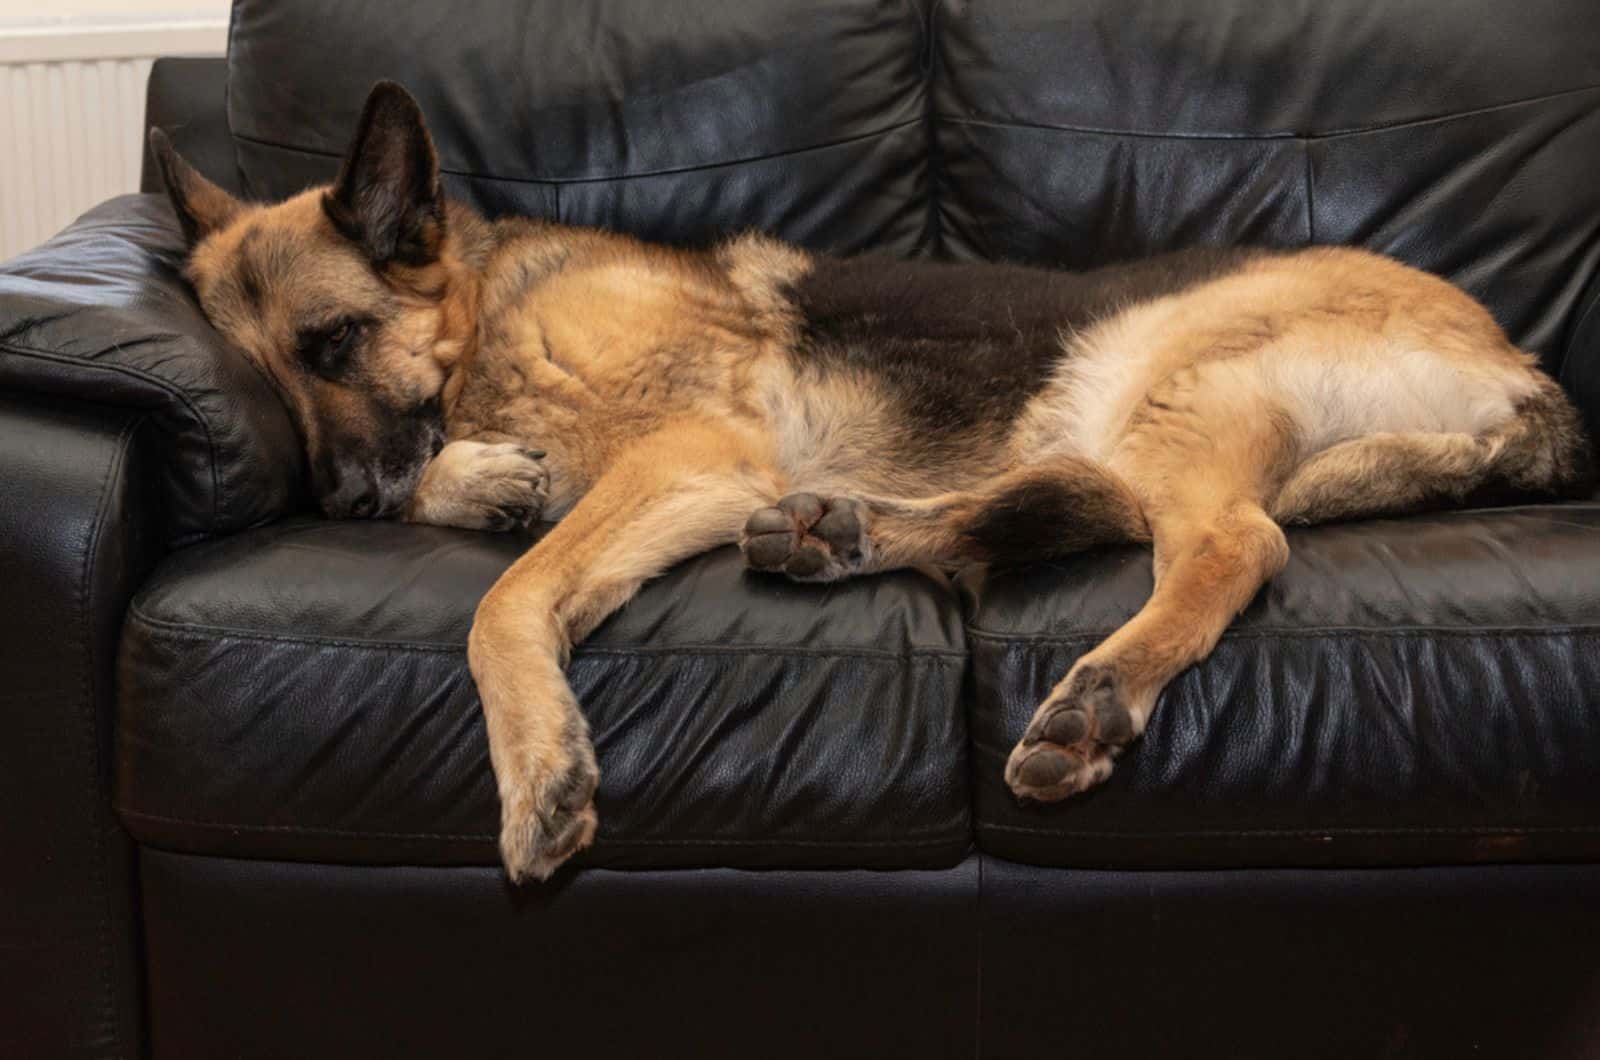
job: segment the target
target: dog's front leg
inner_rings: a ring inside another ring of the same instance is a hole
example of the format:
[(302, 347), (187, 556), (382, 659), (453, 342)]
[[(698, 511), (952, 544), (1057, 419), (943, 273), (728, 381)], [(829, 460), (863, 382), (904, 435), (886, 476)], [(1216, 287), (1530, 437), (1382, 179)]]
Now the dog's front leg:
[(642, 582), (679, 560), (734, 540), (751, 509), (770, 503), (781, 492), (767, 457), (753, 439), (724, 426), (695, 421), (674, 424), (634, 443), (614, 459), (589, 491), (554, 529), (505, 573), (480, 603), (469, 639), (468, 659), (482, 702), (501, 805), (501, 854), (512, 880), (546, 879), (562, 862), (591, 841), (597, 822), (592, 797), (599, 778), (586, 724), (563, 672), (569, 649), (633, 594)]

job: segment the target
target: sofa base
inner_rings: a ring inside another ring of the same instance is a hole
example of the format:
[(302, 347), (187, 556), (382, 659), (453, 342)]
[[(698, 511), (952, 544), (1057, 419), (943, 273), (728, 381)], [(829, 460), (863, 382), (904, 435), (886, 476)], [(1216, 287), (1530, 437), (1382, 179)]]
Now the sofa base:
[(550, 888), (514, 892), (492, 868), (357, 867), (212, 858), (142, 851), (153, 1055), (163, 1057), (352, 1057), (548, 1055), (687, 1057), (1131, 1057), (1324, 1058), (1600, 1057), (1600, 866), (1502, 866), (1420, 869), (1104, 872), (1034, 868), (976, 855), (946, 871), (583, 871)]
[(981, 880), (982, 1056), (1213, 1057), (1231, 1060), (1348, 1060), (1352, 1058), (1600, 1058), (1600, 866), (1542, 866), (1150, 872), (1062, 870), (1021, 865), (984, 857)]
[(942, 871), (584, 871), (546, 889), (511, 890), (497, 869), (356, 867), (198, 857), (142, 851), (151, 1033), (155, 1057), (482, 1057), (505, 1056), (805, 1058), (856, 1056), (972, 1057), (976, 1051), (973, 1000), (977, 994), (977, 861)]

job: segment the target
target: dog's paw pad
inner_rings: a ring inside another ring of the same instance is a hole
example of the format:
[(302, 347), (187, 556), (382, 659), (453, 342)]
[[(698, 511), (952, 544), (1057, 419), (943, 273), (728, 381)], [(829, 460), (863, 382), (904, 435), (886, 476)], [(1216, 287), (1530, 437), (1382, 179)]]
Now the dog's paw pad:
[(823, 516), (825, 509), (824, 501), (815, 494), (809, 493), (797, 493), (785, 496), (777, 502), (776, 509), (786, 514), (802, 531), (808, 530)]
[(780, 499), (775, 506), (758, 510), (748, 518), (739, 542), (750, 568), (783, 573), (796, 580), (829, 581), (859, 572), (870, 562), (871, 542), (866, 530), (868, 513), (863, 503), (847, 498), (823, 498), (811, 493), (795, 493)]
[(1058, 748), (1046, 746), (1022, 756), (1016, 768), (1016, 773), (1019, 783), (1031, 789), (1042, 789), (1054, 787), (1066, 779), (1075, 769), (1075, 763), (1067, 754)]
[(1138, 734), (1134, 716), (1123, 702), (1116, 673), (1106, 666), (1086, 666), (1074, 671), (1040, 707), (1008, 759), (1004, 780), (1018, 797), (1041, 801), (1054, 801), (1082, 791), (1103, 781), (1112, 772), (1112, 759)]
[(1092, 729), (1088, 716), (1082, 709), (1067, 709), (1050, 716), (1045, 721), (1043, 725), (1032, 731), (1024, 739), (1030, 743), (1037, 743), (1043, 740), (1060, 745), (1069, 745), (1078, 743), (1087, 737)]

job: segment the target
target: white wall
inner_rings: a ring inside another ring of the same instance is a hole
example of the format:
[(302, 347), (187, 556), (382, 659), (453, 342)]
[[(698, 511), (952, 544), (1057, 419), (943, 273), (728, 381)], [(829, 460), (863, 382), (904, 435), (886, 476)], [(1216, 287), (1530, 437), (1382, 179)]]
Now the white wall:
[(104, 21), (143, 18), (200, 17), (226, 17), (230, 5), (228, 0), (61, 0), (55, 3), (42, 4), (37, 0), (0, 0), (0, 24), (99, 20)]
[(142, 121), (144, 86), (151, 60), (160, 56), (222, 54), (230, 0), (0, 0), (0, 260), (5, 260), (49, 237), (86, 209), (113, 195), (137, 190), (143, 136)]

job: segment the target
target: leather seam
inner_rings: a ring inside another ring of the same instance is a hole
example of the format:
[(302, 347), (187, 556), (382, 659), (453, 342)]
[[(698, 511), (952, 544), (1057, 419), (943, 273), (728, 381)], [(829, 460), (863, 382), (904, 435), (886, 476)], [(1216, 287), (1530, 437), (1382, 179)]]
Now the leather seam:
[[(664, 168), (635, 173), (581, 177), (518, 177), (483, 174), (440, 167), (441, 174), (472, 180), (514, 184), (555, 186), (598, 183), (611, 183), (701, 172), (786, 158), (888, 136), (908, 127), (923, 124), (926, 116), (918, 116), (865, 132), (812, 145), (785, 149), (754, 155), (693, 165)], [(338, 159), (343, 157), (342, 153), (285, 144), (234, 131), (233, 138), (259, 146), (323, 158)]]
[(926, 55), (923, 78), (924, 103), (922, 119), (926, 127), (928, 186), (928, 204), (927, 225), (931, 255), (935, 260), (944, 257), (944, 238), (941, 202), (943, 178), (942, 153), (936, 120), (936, 84), (938, 76), (938, 19), (940, 4), (930, 3), (928, 9), (925, 37)]
[(64, 356), (58, 353), (20, 345), (8, 340), (0, 342), (0, 351), (27, 358), (31, 357), (74, 368), (125, 375), (153, 385), (177, 398), (204, 433), (209, 457), (212, 492), (212, 530), (216, 529), (226, 518), (226, 503), (225, 492), (219, 476), (219, 462), (215, 440), (210, 424), (186, 391), (164, 379), (131, 366), (103, 364)]
[[(1408, 640), (1443, 639), (1498, 639), (1519, 637), (1600, 636), (1600, 625), (1549, 627), (1484, 627), (1476, 629), (1463, 629), (1420, 627), (1400, 627), (1389, 629), (1366, 627), (1336, 627), (1229, 631), (1224, 633), (1221, 642), (1325, 639), (1335, 640), (1384, 639)], [(1100, 631), (1070, 634), (1012, 634), (995, 632), (968, 626), (967, 636), (999, 643), (1076, 645), (1101, 640), (1111, 635), (1120, 626)]]
[[(322, 826), (224, 823), (156, 814), (117, 805), (116, 811), (124, 817), (196, 828), (234, 832), (256, 832), (319, 835), (342, 838), (456, 840), (488, 843), (497, 841), (497, 836), (487, 833), (394, 832), (330, 828)], [(947, 836), (916, 839), (854, 840), (700, 838), (678, 839), (615, 838), (600, 834), (596, 841), (599, 846), (767, 846), (860, 847), (922, 847), (947, 844), (957, 841), (970, 841), (970, 834), (965, 829)]]
[(93, 771), (93, 782), (85, 786), (92, 848), (90, 871), (95, 892), (99, 897), (100, 929), (98, 933), (103, 1016), (113, 1045), (121, 1046), (121, 1022), (117, 1017), (114, 998), (111, 929), (113, 919), (106, 876), (104, 836), (96, 811), (103, 766), (95, 717), (95, 667), (91, 658), (94, 606), (93, 565), (111, 507), (109, 497), (116, 477), (126, 458), (130, 439), (147, 417), (141, 415), (130, 418), (119, 434), (103, 472), (96, 511), (81, 564), (77, 596), (81, 639), (79, 655), (86, 661), (79, 676), (79, 691), (82, 707), (80, 719)]
[(1385, 123), (1308, 133), (1290, 131), (1253, 133), (1242, 132), (1189, 133), (1142, 130), (1123, 130), (1092, 126), (1067, 125), (994, 118), (964, 118), (935, 114), (936, 121), (954, 125), (999, 128), (1029, 129), (1077, 134), (1139, 139), (1260, 142), (1267, 141), (1313, 141), (1371, 134), (1448, 122), (1600, 90), (1600, 83), (1568, 89), (1457, 112)]
[(1038, 827), (975, 822), (977, 830), (1003, 831), (1066, 838), (1137, 839), (1246, 838), (1264, 837), (1283, 838), (1312, 838), (1350, 836), (1414, 836), (1433, 835), (1456, 836), (1493, 835), (1582, 834), (1600, 834), (1600, 826), (1586, 825), (1479, 826), (1336, 827), (1316, 829), (1193, 830), (1169, 831), (1064, 830)]
[(974, 991), (975, 1059), (981, 1060), (984, 1004), (983, 983), (986, 951), (984, 943), (986, 902), (984, 874), (985, 858), (980, 850), (976, 859), (976, 883), (973, 906), (976, 937), (976, 962)]
[[(185, 640), (214, 641), (218, 638), (378, 651), (463, 655), (467, 650), (465, 644), (446, 644), (435, 642), (372, 641), (344, 638), (318, 638), (214, 626), (175, 623), (145, 615), (136, 604), (129, 607), (129, 623), (143, 625), (149, 634)], [(744, 655), (760, 656), (781, 655), (824, 657), (864, 658), (885, 661), (899, 661), (921, 657), (967, 659), (967, 653), (959, 649), (914, 648), (904, 652), (864, 648), (808, 648), (796, 646), (761, 646), (743, 647), (720, 645), (691, 644), (676, 646), (622, 648), (580, 645), (572, 653), (574, 658), (605, 656), (653, 657), (679, 655), (689, 656)]]
[(1302, 139), (1300, 143), (1304, 168), (1304, 185), (1306, 198), (1307, 246), (1316, 242), (1316, 231), (1314, 197), (1314, 184), (1312, 155), (1310, 142)]

